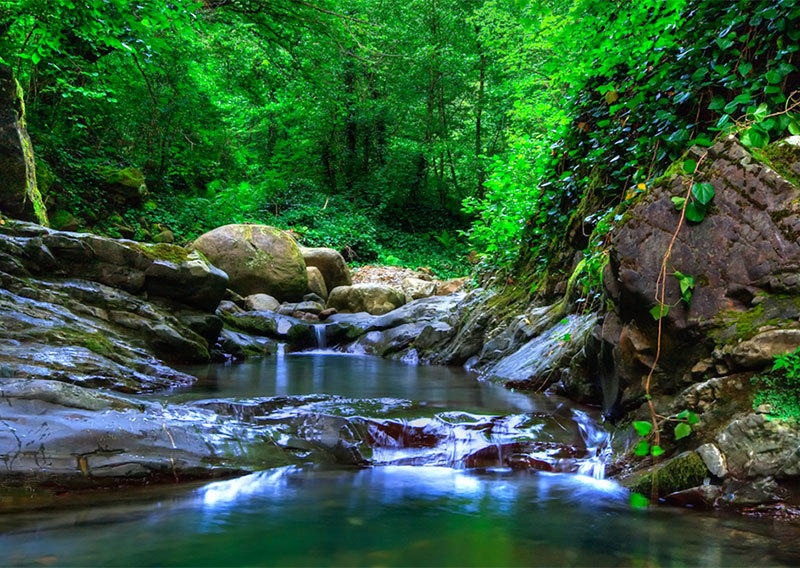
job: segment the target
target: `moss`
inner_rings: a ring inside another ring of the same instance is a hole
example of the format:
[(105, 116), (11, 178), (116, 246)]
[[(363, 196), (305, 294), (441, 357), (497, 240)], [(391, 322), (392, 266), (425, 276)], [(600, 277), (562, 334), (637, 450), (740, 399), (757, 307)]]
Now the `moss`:
[(98, 173), (106, 183), (122, 185), (126, 187), (137, 188), (145, 184), (145, 178), (143, 173), (137, 168), (129, 167), (118, 169), (105, 166), (99, 166)]
[(70, 328), (56, 328), (47, 332), (48, 340), (54, 340), (60, 343), (67, 343), (84, 347), (97, 354), (109, 358), (113, 358), (115, 351), (113, 343), (104, 335), (99, 332), (86, 332)]
[(800, 161), (800, 147), (782, 141), (778, 141), (760, 150), (753, 150), (753, 156), (759, 161), (764, 163), (783, 177), (795, 185), (800, 186), (800, 177), (797, 172), (792, 170), (792, 165), (797, 165)]
[(205, 260), (198, 251), (191, 251), (179, 246), (165, 243), (157, 244), (143, 244), (139, 246), (147, 255), (156, 260), (163, 260), (179, 264), (188, 260), (190, 256), (193, 252)]
[(748, 310), (742, 311), (731, 310), (723, 312), (715, 318), (714, 322), (716, 329), (711, 335), (718, 347), (737, 343), (752, 338), (763, 328), (767, 326), (781, 327), (796, 326), (797, 320), (800, 316), (800, 297), (796, 296), (762, 293), (757, 298), (757, 304)]
[(662, 497), (671, 493), (687, 489), (701, 485), (709, 473), (704, 463), (696, 452), (692, 451), (681, 454), (662, 464), (657, 465), (634, 476), (633, 480), (629, 480), (626, 484), (630, 490), (646, 495), (652, 495), (654, 484), (658, 496)]

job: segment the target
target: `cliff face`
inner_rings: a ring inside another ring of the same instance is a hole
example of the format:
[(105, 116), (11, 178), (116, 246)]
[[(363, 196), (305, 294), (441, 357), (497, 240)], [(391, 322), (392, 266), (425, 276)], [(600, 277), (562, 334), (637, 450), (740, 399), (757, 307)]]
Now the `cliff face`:
[(13, 76), (11, 68), (0, 64), (0, 210), (10, 216), (26, 220), (34, 221), (44, 225), (48, 224), (47, 214), (36, 181), (33, 147), (25, 125), (25, 114), (21, 88)]

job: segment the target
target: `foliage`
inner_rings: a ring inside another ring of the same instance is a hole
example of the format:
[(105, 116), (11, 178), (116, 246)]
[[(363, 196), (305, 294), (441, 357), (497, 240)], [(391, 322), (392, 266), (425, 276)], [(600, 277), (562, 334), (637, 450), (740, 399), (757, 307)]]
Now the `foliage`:
[[(490, 215), (500, 200), (491, 195), (469, 207), (490, 218), (481, 217), (473, 230), (476, 244), (501, 248), (505, 256), (493, 258), (497, 267), (512, 265), (515, 252), (531, 266), (544, 266), (555, 257), (571, 212), (586, 195), (587, 179), (596, 180), (595, 197), (600, 197), (602, 210), (630, 199), (628, 188), (655, 178), (691, 144), (710, 145), (715, 134), (734, 126), (739, 117), (751, 116), (755, 123), (742, 135), (743, 143), (758, 147), (797, 128), (797, 114), (771, 115), (783, 109), (788, 94), (797, 88), (800, 77), (793, 59), (798, 48), (800, 5), (779, 0), (739, 1), (723, 9), (715, 0), (649, 0), (635, 3), (575, 1), (560, 32), (546, 36), (550, 48), (538, 51), (525, 62), (527, 72), (546, 77), (541, 83), (559, 101), (552, 106), (557, 126), (538, 138), (537, 147), (525, 164), (517, 153), (494, 163), (502, 194), (523, 200), (503, 213), (520, 215), (500, 221)], [(697, 183), (686, 206), (686, 219), (700, 223), (714, 195), (710, 185)], [(530, 132), (528, 125), (515, 121), (508, 136), (524, 136)], [(506, 227), (525, 227), (511, 240)], [(516, 173), (516, 181), (506, 174), (512, 163)], [(683, 167), (697, 166), (687, 160)]]
[[(666, 452), (658, 442), (658, 438), (654, 443), (652, 440), (655, 436), (656, 432), (654, 429), (653, 422), (647, 421), (634, 421), (633, 426), (635, 431), (642, 439), (638, 441), (634, 449), (634, 455), (639, 456), (645, 456), (649, 454), (656, 458), (662, 455)], [(663, 417), (657, 424), (659, 432), (668, 424), (674, 424), (673, 435), (675, 441), (678, 441), (688, 436), (692, 433), (692, 426), (699, 422), (699, 418), (696, 413), (685, 409), (673, 416)]]
[(753, 377), (752, 382), (758, 386), (754, 399), (754, 408), (764, 405), (770, 405), (769, 416), (774, 418), (796, 422), (800, 419), (800, 348), (790, 352), (776, 356), (770, 372)]

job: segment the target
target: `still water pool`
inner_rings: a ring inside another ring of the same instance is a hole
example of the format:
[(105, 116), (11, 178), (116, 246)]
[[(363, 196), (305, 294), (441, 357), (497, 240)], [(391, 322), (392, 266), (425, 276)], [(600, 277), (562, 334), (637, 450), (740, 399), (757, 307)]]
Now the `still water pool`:
[[(494, 467), (479, 468), (385, 465), (365, 468), (287, 467), (202, 485), (167, 487), (94, 495), (58, 508), (0, 515), (0, 565), (139, 566), (343, 566), (751, 566), (800, 564), (800, 531), (795, 526), (667, 508), (630, 509), (627, 492), (613, 482), (580, 475)], [(296, 355), (233, 366), (196, 369), (202, 380), (190, 390), (166, 393), (170, 401), (320, 393), (366, 398), (390, 397), (420, 400), (442, 411), (460, 410), (499, 415), (552, 414), (558, 427), (584, 433), (590, 413), (567, 407), (563, 401), (508, 392), (449, 369), (414, 367), (373, 359), (318, 354)], [(548, 429), (525, 429), (529, 437)]]

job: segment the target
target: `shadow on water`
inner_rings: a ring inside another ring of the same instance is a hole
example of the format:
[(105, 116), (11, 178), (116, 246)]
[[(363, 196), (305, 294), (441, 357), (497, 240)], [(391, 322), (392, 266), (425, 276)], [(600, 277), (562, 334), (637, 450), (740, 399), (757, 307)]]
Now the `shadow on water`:
[[(299, 565), (540, 566), (563, 565), (619, 566), (692, 565), (714, 566), (796, 564), (800, 559), (797, 530), (786, 527), (782, 533), (773, 527), (738, 518), (709, 516), (675, 510), (633, 511), (627, 505), (627, 493), (612, 482), (574, 475), (420, 467), (385, 467), (351, 470), (281, 468), (183, 491), (167, 499), (84, 510), (29, 515), (12, 531), (0, 537), (3, 556), (0, 563), (33, 564), (45, 557), (60, 565)], [(11, 527), (14, 520), (5, 519), (0, 526)]]

